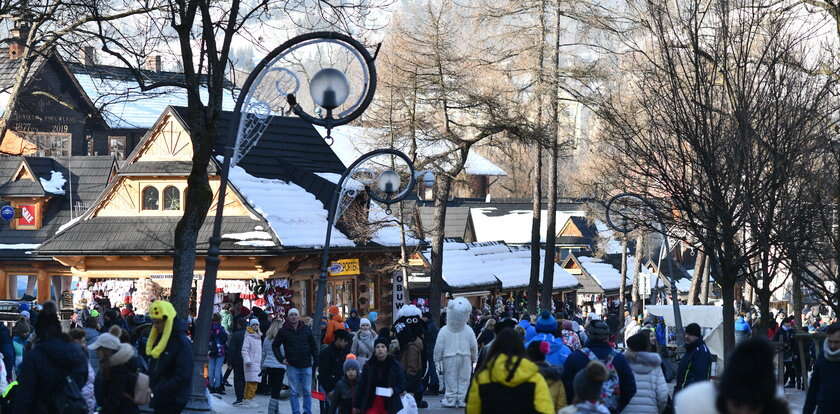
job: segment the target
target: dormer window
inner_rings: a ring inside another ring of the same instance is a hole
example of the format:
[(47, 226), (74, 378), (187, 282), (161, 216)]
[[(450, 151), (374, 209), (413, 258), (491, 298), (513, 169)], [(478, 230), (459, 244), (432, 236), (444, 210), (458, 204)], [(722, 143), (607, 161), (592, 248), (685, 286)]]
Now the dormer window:
[(159, 193), (156, 187), (148, 186), (143, 189), (142, 194), (142, 210), (159, 210)]
[(177, 187), (173, 186), (169, 186), (164, 189), (163, 196), (163, 206), (164, 210), (181, 210), (180, 191)]

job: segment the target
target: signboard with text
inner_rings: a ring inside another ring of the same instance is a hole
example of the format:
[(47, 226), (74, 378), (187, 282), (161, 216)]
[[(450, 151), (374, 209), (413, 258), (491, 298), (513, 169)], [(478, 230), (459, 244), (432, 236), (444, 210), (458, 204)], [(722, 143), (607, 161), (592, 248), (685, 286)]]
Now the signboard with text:
[(37, 210), (35, 205), (20, 205), (20, 213), (17, 220), (17, 226), (36, 226), (36, 212)]
[(360, 274), (360, 265), (358, 257), (353, 259), (343, 259), (332, 261), (328, 270), (330, 276), (358, 275)]
[(408, 296), (407, 281), (402, 272), (403, 271), (395, 271), (392, 280), (393, 290), (392, 294), (393, 310), (394, 320), (398, 312), (401, 307), (408, 303)]

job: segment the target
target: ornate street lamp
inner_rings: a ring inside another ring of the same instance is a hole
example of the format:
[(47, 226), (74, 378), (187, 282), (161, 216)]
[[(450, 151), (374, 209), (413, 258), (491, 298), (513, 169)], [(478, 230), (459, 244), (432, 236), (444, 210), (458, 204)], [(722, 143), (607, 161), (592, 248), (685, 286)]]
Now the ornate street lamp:
[[(234, 111), (237, 116), (231, 128), (231, 136), (236, 139), (223, 145), (223, 157), (213, 230), (208, 249), (198, 317), (195, 324), (193, 352), (194, 351), (193, 393), (185, 410), (192, 412), (211, 412), (203, 377), (203, 368), (207, 361), (209, 334), (217, 276), (220, 260), (221, 229), (230, 168), (238, 164), (258, 142), (274, 116), (286, 115), (292, 112), (311, 123), (331, 129), (348, 123), (357, 118), (366, 110), (374, 95), (376, 84), (374, 59), (363, 45), (349, 36), (335, 32), (315, 32), (301, 35), (289, 40), (273, 50), (257, 65), (247, 78), (237, 99)], [(332, 65), (339, 64), (358, 78), (352, 87), (345, 74), (316, 60), (319, 56), (330, 56)], [(308, 88), (311, 102), (298, 102), (295, 97), (302, 88)], [(303, 106), (311, 107), (314, 113), (318, 107), (326, 110), (326, 117), (312, 116)], [(312, 79), (307, 85), (299, 80), (307, 78)]]
[(329, 206), (328, 215), (328, 221), (323, 249), (313, 325), (313, 333), (316, 343), (321, 344), (321, 321), (326, 303), (326, 288), (329, 269), (329, 255), (332, 230), (336, 222), (363, 189), (372, 200), (386, 205), (386, 212), (390, 214), (390, 205), (402, 201), (411, 193), (415, 183), (415, 174), (412, 162), (404, 153), (393, 149), (377, 149), (361, 156), (348, 167), (342, 175), (338, 182), (337, 189)]

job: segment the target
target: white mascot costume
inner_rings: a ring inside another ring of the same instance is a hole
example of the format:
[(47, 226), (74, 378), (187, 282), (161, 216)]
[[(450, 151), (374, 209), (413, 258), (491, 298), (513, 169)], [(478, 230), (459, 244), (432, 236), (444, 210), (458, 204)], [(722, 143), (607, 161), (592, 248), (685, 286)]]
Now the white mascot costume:
[(465, 398), (470, 383), (472, 368), (477, 359), (478, 353), (476, 338), (472, 330), (467, 327), (466, 323), (472, 310), (470, 303), (464, 298), (457, 298), (448, 302), (447, 311), (447, 323), (439, 332), (434, 351), (434, 358), (442, 384), (445, 388), (445, 395), (441, 402), (444, 407), (465, 407)]

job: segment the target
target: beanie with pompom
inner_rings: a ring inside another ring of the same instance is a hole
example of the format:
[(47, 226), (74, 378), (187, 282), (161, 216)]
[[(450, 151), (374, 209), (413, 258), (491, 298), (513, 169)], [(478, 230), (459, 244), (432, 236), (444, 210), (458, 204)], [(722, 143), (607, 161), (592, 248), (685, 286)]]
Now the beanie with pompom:
[(575, 375), (573, 383), (575, 395), (581, 401), (595, 401), (599, 399), (601, 395), (603, 382), (607, 380), (608, 374), (607, 368), (599, 361), (590, 361), (586, 367)]

